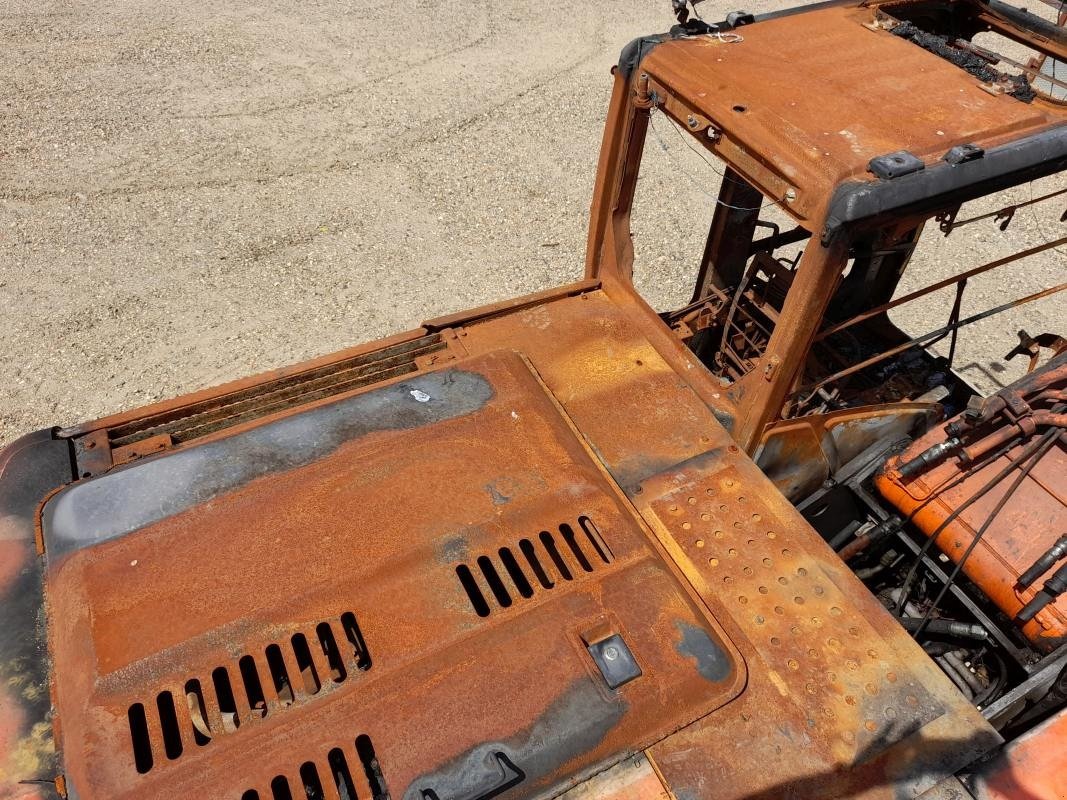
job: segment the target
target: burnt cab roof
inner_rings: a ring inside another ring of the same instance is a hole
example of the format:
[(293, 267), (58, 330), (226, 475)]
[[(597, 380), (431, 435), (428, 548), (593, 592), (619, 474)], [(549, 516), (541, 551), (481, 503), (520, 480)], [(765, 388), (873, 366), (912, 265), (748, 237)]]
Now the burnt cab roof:
[[(876, 6), (836, 5), (765, 20), (738, 28), (735, 34), (703, 35), (672, 39), (652, 48), (640, 63), (640, 72), (648, 76), (653, 102), (696, 135), (705, 137), (710, 148), (770, 197), (776, 197), (801, 223), (816, 226), (828, 212), (831, 224), (852, 221), (843, 217), (889, 210), (903, 200), (912, 202), (981, 182), (977, 195), (1030, 178), (1036, 163), (1044, 175), (1061, 170), (1067, 161), (1067, 106), (1038, 97), (1029, 103), (995, 90), (960, 67), (885, 29), (885, 16)], [(881, 181), (868, 171), (871, 160), (903, 149), (924, 162), (925, 173)], [(978, 145), (986, 158), (952, 168), (941, 160), (950, 149), (961, 145)], [(994, 151), (1006, 146), (1016, 157), (1006, 160)], [(1032, 143), (1023, 158), (1016, 152), (1023, 141)], [(871, 184), (898, 184), (892, 193)], [(851, 197), (844, 203), (842, 186)]]

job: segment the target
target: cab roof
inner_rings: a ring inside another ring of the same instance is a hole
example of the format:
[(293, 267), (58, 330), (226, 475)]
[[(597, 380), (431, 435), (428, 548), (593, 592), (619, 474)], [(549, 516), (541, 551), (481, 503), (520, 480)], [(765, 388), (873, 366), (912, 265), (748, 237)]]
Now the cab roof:
[(1028, 103), (991, 89), (962, 68), (878, 26), (878, 8), (840, 4), (738, 27), (736, 34), (704, 35), (673, 39), (653, 48), (641, 62), (641, 71), (650, 77), (652, 91), (664, 90), (669, 97), (662, 108), (684, 124), (693, 113), (722, 138), (709, 146), (768, 195), (781, 197), (787, 189), (797, 196), (787, 207), (801, 220), (819, 220), (834, 190), (845, 182), (876, 180), (868, 170), (870, 160), (905, 149), (930, 167), (956, 145), (974, 144), (986, 150), (1067, 124), (1067, 107), (1039, 97)]

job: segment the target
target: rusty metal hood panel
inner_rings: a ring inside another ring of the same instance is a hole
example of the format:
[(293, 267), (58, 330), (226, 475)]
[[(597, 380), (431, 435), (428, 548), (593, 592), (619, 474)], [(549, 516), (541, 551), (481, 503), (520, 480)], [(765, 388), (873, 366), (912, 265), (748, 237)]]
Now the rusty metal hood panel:
[(745, 667), (737, 651), (660, 550), (658, 544), (526, 360), (513, 352), (492, 352), (146, 460), (70, 486), (52, 497), (43, 510), (55, 703), (68, 788), (79, 798), (346, 796), (433, 799), (548, 795), (658, 741), (730, 701), (745, 683)]

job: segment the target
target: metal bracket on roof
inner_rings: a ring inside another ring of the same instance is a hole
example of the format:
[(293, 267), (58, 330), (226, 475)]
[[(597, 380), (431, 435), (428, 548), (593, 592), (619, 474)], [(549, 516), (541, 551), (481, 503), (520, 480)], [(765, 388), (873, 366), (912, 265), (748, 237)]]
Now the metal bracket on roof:
[(868, 170), (881, 180), (888, 180), (923, 170), (925, 166), (924, 162), (913, 154), (905, 150), (895, 152), (874, 158), (869, 161)]

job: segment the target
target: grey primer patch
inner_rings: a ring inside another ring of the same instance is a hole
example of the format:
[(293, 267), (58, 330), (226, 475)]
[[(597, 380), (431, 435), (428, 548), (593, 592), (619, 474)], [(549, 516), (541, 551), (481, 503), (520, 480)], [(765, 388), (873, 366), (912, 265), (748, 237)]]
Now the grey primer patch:
[[(200, 504), (266, 474), (296, 468), (325, 457), (345, 443), (379, 431), (412, 429), (463, 416), (482, 408), (495, 394), (484, 376), (467, 371), (449, 370), (422, 376), (313, 409), (219, 440), (139, 463), (69, 487), (47, 503), (42, 519), (47, 553), (52, 557), (119, 537)], [(412, 391), (424, 392), (430, 399), (423, 403), (412, 398)]]
[(721, 682), (729, 676), (732, 670), (731, 662), (725, 651), (701, 628), (687, 622), (677, 621), (676, 625), (683, 638), (676, 646), (677, 652), (685, 657), (695, 659), (698, 672), (705, 679), (712, 682)]
[(494, 506), (506, 505), (512, 498), (499, 491), (495, 485), (491, 484), (487, 484), (485, 488), (489, 495)]
[(456, 758), (438, 771), (415, 779), (403, 794), (403, 800), (478, 800), (497, 796), (513, 786), (524, 785), (523, 796), (528, 796), (532, 783), (545, 778), (567, 763), (594, 749), (627, 712), (628, 704), (620, 698), (610, 701), (604, 699), (588, 679), (581, 679), (561, 696), (529, 728), (505, 741), (483, 743)]

